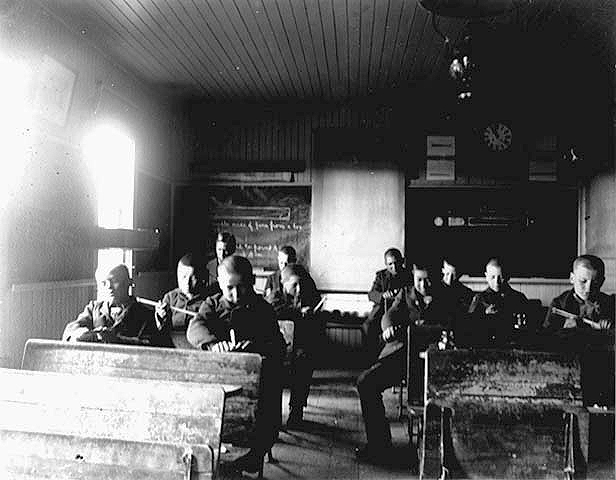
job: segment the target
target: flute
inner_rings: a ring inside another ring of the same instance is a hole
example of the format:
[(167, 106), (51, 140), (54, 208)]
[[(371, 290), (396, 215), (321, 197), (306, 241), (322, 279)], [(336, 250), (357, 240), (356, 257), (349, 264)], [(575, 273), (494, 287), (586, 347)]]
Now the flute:
[[(568, 319), (576, 319), (579, 317), (578, 316), (567, 311), (560, 309), (556, 307), (552, 307), (551, 312)], [(581, 318), (582, 321), (587, 324), (595, 328), (599, 328), (599, 324), (598, 323), (586, 318)]]
[[(179, 313), (185, 314), (190, 316), (193, 317), (197, 316), (197, 312), (192, 311), (178, 307), (170, 306), (170, 309)], [(158, 302), (153, 301), (145, 298), (139, 297), (135, 297), (136, 301), (143, 304), (155, 307), (158, 305)]]

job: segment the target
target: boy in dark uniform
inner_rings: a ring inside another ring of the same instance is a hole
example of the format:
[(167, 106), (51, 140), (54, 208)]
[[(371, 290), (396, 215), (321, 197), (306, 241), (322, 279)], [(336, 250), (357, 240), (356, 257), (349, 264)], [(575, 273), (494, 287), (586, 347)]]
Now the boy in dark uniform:
[[(581, 352), (582, 384), (585, 404), (591, 405), (614, 406), (614, 327), (616, 323), (615, 298), (600, 291), (605, 279), (605, 264), (599, 257), (592, 255), (581, 255), (574, 260), (570, 277), (573, 287), (552, 300), (543, 325), (544, 333), (548, 344), (554, 348)], [(613, 429), (610, 434), (613, 440)]]
[(252, 472), (258, 472), (264, 455), (271, 447), (276, 437), (280, 419), (281, 368), (285, 345), (271, 306), (253, 290), (255, 279), (250, 262), (246, 258), (239, 256), (229, 256), (224, 259), (218, 268), (218, 281), (222, 292), (208, 298), (202, 303), (197, 316), (190, 321), (187, 332), (187, 339), (196, 348), (218, 352), (249, 352), (258, 353), (263, 356), (261, 392), (257, 409), (255, 429), (252, 436), (250, 452), (235, 461), (234, 465), (237, 469)]
[(283, 320), (292, 320), (295, 326), (294, 331), (294, 350), (291, 362), (289, 413), (287, 428), (297, 428), (301, 425), (303, 418), (303, 410), (307, 403), (314, 366), (314, 353), (318, 346), (321, 333), (321, 326), (314, 314), (314, 309), (320, 301), (320, 295), (313, 280), (305, 269), (300, 264), (289, 264), (283, 268), (281, 274), (282, 292), (274, 296), (272, 303), (278, 319)]
[[(614, 328), (615, 318), (614, 298), (600, 291), (605, 279), (605, 268), (604, 263), (600, 258), (593, 255), (581, 255), (574, 260), (570, 277), (573, 288), (564, 292), (552, 301), (543, 324), (543, 328), (550, 333), (557, 333), (563, 330), (568, 330), (578, 333), (585, 330), (609, 330)], [(554, 308), (573, 314), (568, 317), (552, 309)]]
[(460, 269), (460, 260), (451, 256), (445, 256), (442, 261), (441, 274), (442, 272), (441, 284), (442, 293), (446, 302), (448, 303), (454, 323), (453, 327), (455, 331), (458, 327), (462, 328), (466, 322), (466, 317), (469, 307), (474, 295), (473, 291), (458, 280), (463, 273)]
[(106, 343), (127, 344), (132, 345), (173, 347), (168, 324), (156, 322), (151, 310), (136, 302), (134, 297), (129, 294), (129, 288), (131, 284), (128, 269), (125, 265), (121, 264), (112, 268), (99, 278), (105, 298), (104, 300), (92, 301), (87, 304), (84, 310), (75, 320), (68, 323), (61, 339), (68, 341)]
[(475, 295), (469, 308), (470, 324), (463, 343), (470, 343), (476, 346), (484, 346), (488, 347), (505, 345), (512, 340), (516, 323), (519, 316), (526, 316), (528, 311), (528, 299), (524, 294), (510, 287), (508, 283), (508, 276), (502, 260), (492, 257), (486, 264), (485, 276), (488, 286), (485, 290)]
[(386, 269), (377, 271), (375, 277), (372, 287), (368, 294), (369, 300), (373, 303), (373, 307), (362, 327), (370, 361), (376, 358), (384, 345), (381, 335), (381, 320), (387, 308), (392, 306), (395, 297), (402, 288), (412, 282), (408, 271), (404, 266), (404, 259), (400, 250), (393, 248), (389, 248), (384, 254)]
[(419, 348), (424, 347), (429, 335), (425, 327), (432, 326), (439, 334), (441, 328), (449, 328), (449, 320), (445, 304), (438, 296), (438, 290), (433, 290), (428, 267), (417, 263), (413, 267), (413, 285), (407, 285), (398, 293), (392, 306), (383, 316), (381, 323), (382, 335), (385, 345), (376, 362), (359, 376), (357, 384), (368, 444), (355, 452), (360, 460), (382, 463), (387, 463), (391, 449), (391, 435), (382, 399), (382, 392), (387, 388), (399, 383), (404, 373), (406, 359), (407, 327), (411, 326), (411, 369), (417, 369)]
[(293, 264), (297, 262), (297, 255), (295, 250), (292, 246), (286, 245), (281, 247), (278, 253), (278, 263), (279, 269), (268, 277), (264, 289), (264, 296), (271, 302), (274, 297), (281, 294), (283, 290), (282, 288), (281, 275), (282, 270), (289, 264)]
[(220, 291), (217, 279), (217, 270), (223, 259), (234, 254), (236, 250), (236, 240), (233, 234), (226, 232), (218, 232), (215, 245), (216, 257), (209, 261), (206, 266), (208, 276), (207, 277), (206, 290), (205, 295), (209, 296), (219, 292)]
[(188, 253), (179, 260), (176, 271), (178, 287), (166, 293), (156, 307), (155, 313), (159, 323), (171, 323), (170, 327), (173, 332), (182, 332), (181, 336), (171, 333), (176, 347), (189, 347), (185, 340), (185, 332), (192, 316), (171, 309), (171, 307), (179, 308), (197, 313), (202, 303), (205, 299), (204, 291), (205, 291), (206, 272), (203, 260), (197, 255)]

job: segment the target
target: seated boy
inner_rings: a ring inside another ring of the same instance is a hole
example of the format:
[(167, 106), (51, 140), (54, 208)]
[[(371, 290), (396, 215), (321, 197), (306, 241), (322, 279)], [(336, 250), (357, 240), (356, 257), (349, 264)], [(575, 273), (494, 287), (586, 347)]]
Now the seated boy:
[[(582, 330), (606, 330), (613, 329), (615, 324), (615, 313), (614, 298), (600, 291), (605, 279), (605, 264), (600, 258), (593, 255), (581, 255), (574, 260), (570, 277), (573, 287), (552, 300), (542, 327), (547, 331), (555, 333), (561, 330), (569, 330), (578, 332)], [(566, 312), (569, 316), (562, 314)]]
[(222, 261), (218, 268), (218, 281), (222, 292), (208, 298), (202, 303), (197, 316), (190, 321), (187, 331), (187, 339), (196, 348), (218, 352), (247, 352), (260, 353), (263, 357), (261, 392), (256, 414), (256, 423), (251, 442), (251, 448), (249, 452), (235, 461), (234, 466), (239, 470), (257, 472), (262, 462), (264, 454), (270, 449), (276, 437), (280, 419), (281, 368), (285, 345), (272, 307), (254, 291), (254, 283), (255, 279), (250, 262), (246, 258), (239, 256), (229, 256)]
[(409, 273), (404, 265), (404, 259), (400, 250), (394, 248), (390, 248), (384, 252), (384, 258), (386, 269), (380, 270), (376, 272), (375, 278), (371, 289), (368, 293), (368, 298), (373, 304), (372, 310), (368, 317), (362, 326), (363, 331), (369, 358), (371, 362), (377, 357), (384, 345), (381, 335), (381, 319), (387, 308), (391, 306), (397, 293), (406, 285), (411, 284), (411, 279)]
[(488, 347), (505, 345), (512, 340), (515, 326), (518, 316), (526, 316), (528, 311), (528, 299), (524, 294), (511, 288), (508, 282), (508, 276), (502, 260), (497, 258), (491, 258), (486, 265), (485, 276), (488, 286), (485, 290), (475, 295), (469, 308), (470, 320), (469, 328), (464, 333), (464, 339), (461, 343)]
[(135, 301), (134, 297), (129, 295), (129, 288), (131, 284), (128, 270), (125, 265), (121, 264), (112, 268), (99, 278), (102, 287), (106, 298), (102, 300), (89, 302), (82, 313), (73, 321), (68, 323), (61, 338), (67, 341), (111, 343), (173, 347), (168, 325), (156, 322), (150, 310)]
[(281, 274), (282, 292), (273, 297), (272, 304), (279, 320), (293, 320), (295, 326), (294, 331), (294, 351), (291, 363), (290, 390), (290, 398), (289, 403), (290, 411), (287, 423), (287, 428), (295, 428), (300, 427), (303, 419), (303, 410), (307, 403), (314, 366), (313, 357), (318, 347), (321, 331), (321, 326), (313, 311), (320, 300), (320, 295), (313, 280), (305, 269), (300, 264), (289, 264), (283, 268)]
[[(548, 334), (547, 339), (550, 347), (583, 352), (581, 357), (583, 394), (585, 404), (590, 405), (614, 406), (614, 327), (616, 323), (615, 298), (600, 291), (605, 279), (605, 264), (599, 257), (592, 255), (581, 255), (574, 260), (570, 277), (573, 287), (552, 300), (543, 324), (544, 332)], [(613, 429), (611, 434), (613, 439)]]
[[(182, 335), (185, 341), (185, 332), (192, 316), (187, 314), (172, 310), (171, 307), (179, 308), (197, 313), (201, 304), (205, 299), (204, 293), (205, 287), (205, 275), (206, 273), (204, 263), (200, 257), (189, 252), (179, 260), (176, 271), (178, 287), (166, 293), (156, 307), (155, 311), (157, 322), (161, 324), (165, 324), (170, 323), (170, 327), (172, 331), (182, 331)], [(172, 334), (176, 348), (186, 346), (185, 342), (178, 339)]]
[[(386, 388), (398, 384), (404, 375), (406, 359), (407, 327), (411, 326), (411, 370), (411, 374), (418, 371), (417, 365), (419, 361), (418, 354), (419, 350), (426, 347), (426, 343), (432, 340), (425, 326), (433, 326), (438, 335), (441, 328), (448, 328), (449, 320), (445, 306), (432, 286), (429, 269), (426, 265), (417, 264), (413, 266), (413, 285), (403, 287), (396, 297), (393, 305), (382, 318), (382, 338), (386, 342), (376, 362), (359, 376), (357, 384), (368, 444), (355, 452), (359, 459), (379, 463), (387, 463), (391, 449), (391, 435), (381, 394)], [(410, 389), (416, 388), (413, 380)], [(415, 373), (414, 379), (421, 377)]]
[(213, 295), (220, 292), (220, 291), (217, 279), (217, 270), (223, 259), (234, 254), (236, 250), (236, 240), (233, 234), (226, 232), (218, 232), (215, 245), (216, 257), (209, 261), (206, 266), (208, 276), (207, 279), (205, 295), (208, 296)]
[(282, 293), (281, 272), (287, 265), (297, 263), (297, 255), (295, 250), (292, 246), (286, 245), (279, 249), (278, 256), (278, 262), (279, 270), (268, 277), (264, 289), (264, 297), (271, 302), (275, 296)]
[(442, 258), (441, 279), (441, 287), (444, 298), (451, 312), (454, 324), (453, 326), (454, 330), (459, 326), (463, 326), (466, 320), (466, 316), (471, 302), (475, 293), (458, 280), (463, 273), (460, 269), (461, 261), (451, 256), (447, 256)]

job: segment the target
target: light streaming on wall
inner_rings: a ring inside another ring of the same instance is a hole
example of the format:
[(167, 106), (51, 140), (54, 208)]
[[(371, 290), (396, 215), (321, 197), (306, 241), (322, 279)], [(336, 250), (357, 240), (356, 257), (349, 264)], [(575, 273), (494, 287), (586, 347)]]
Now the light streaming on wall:
[(11, 200), (17, 193), (24, 172), (25, 166), (31, 154), (31, 111), (28, 99), (28, 87), (31, 81), (31, 70), (23, 63), (0, 55), (0, 107), (0, 209), (6, 208)]
[[(135, 163), (135, 143), (133, 139), (118, 127), (113, 125), (102, 125), (97, 127), (88, 134), (84, 140), (83, 147), (84, 156), (90, 169), (96, 193), (97, 203), (98, 226), (103, 228), (116, 229), (133, 229)], [(104, 274), (111, 268), (120, 263), (125, 263), (131, 272), (132, 268), (132, 250), (118, 248), (98, 249), (97, 262), (97, 277)], [(102, 298), (104, 292), (98, 289), (98, 297)]]

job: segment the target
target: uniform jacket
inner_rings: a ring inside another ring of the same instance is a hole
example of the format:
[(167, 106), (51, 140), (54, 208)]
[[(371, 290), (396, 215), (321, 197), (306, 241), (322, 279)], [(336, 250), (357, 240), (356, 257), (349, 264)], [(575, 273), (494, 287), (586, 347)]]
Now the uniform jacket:
[[(551, 312), (551, 307), (555, 307), (576, 315), (595, 321), (604, 320), (610, 320), (613, 328), (616, 322), (615, 315), (615, 297), (599, 292), (598, 298), (594, 302), (584, 301), (576, 295), (572, 288), (553, 299), (548, 310), (546, 317), (543, 323), (543, 328), (549, 332), (554, 332), (563, 328), (566, 318)], [(577, 328), (586, 329), (591, 329), (591, 326), (580, 320), (577, 323)]]
[(451, 322), (451, 318), (446, 305), (442, 297), (442, 292), (438, 289), (433, 292), (432, 301), (426, 306), (423, 296), (419, 294), (413, 286), (406, 286), (397, 295), (391, 308), (382, 316), (381, 325), (383, 331), (391, 326), (398, 327), (398, 332), (395, 339), (385, 344), (385, 345), (379, 356), (380, 360), (405, 348), (407, 339), (406, 331), (406, 327), (418, 325), (435, 326), (439, 325), (445, 329), (449, 328)]
[[(198, 312), (201, 305), (206, 298), (200, 294), (195, 295), (191, 298), (189, 298), (182, 292), (180, 288), (176, 288), (164, 294), (162, 301), (173, 307), (180, 308), (194, 312)], [(192, 317), (186, 314), (175, 311), (171, 311), (171, 324), (173, 330), (184, 330), (188, 327), (189, 322)]]
[[(528, 314), (528, 298), (522, 293), (513, 289), (506, 283), (500, 291), (496, 292), (489, 287), (475, 295), (469, 308), (470, 322), (470, 330), (478, 343), (501, 344), (510, 341), (514, 332), (515, 314)], [(490, 305), (494, 305), (497, 313), (491, 314), (486, 314), (486, 310)]]
[[(164, 325), (159, 329), (156, 322), (153, 311), (136, 302), (134, 297), (130, 297), (128, 304), (122, 307), (118, 313), (113, 313), (108, 301), (92, 301), (88, 303), (81, 314), (73, 321), (68, 323), (62, 336), (63, 340), (74, 341), (102, 342), (126, 344), (171, 347), (173, 346), (168, 325)], [(110, 330), (110, 335), (105, 335), (102, 339), (93, 331), (104, 327)]]
[(234, 330), (236, 342), (249, 339), (252, 343), (248, 351), (266, 356), (273, 359), (281, 359), (286, 346), (279, 329), (272, 306), (261, 297), (256, 294), (251, 295), (247, 303), (240, 305), (232, 305), (219, 293), (206, 299), (201, 305), (197, 316), (190, 321), (187, 331), (187, 340), (194, 346), (201, 349), (208, 349), (209, 345), (224, 340), (230, 340), (230, 329)]
[(301, 283), (300, 296), (292, 296), (287, 294), (283, 289), (279, 291), (273, 291), (268, 296), (268, 300), (273, 306), (277, 320), (292, 320), (295, 326), (294, 331), (294, 346), (304, 348), (315, 348), (315, 343), (319, 341), (319, 336), (322, 332), (320, 320), (313, 312), (302, 314), (301, 309), (306, 306), (314, 309), (319, 302), (321, 298), (314, 281), (308, 273)]
[(218, 282), (217, 277), (218, 259), (215, 257), (207, 263), (206, 267), (207, 273), (207, 280), (204, 293), (202, 294), (206, 297), (211, 296), (221, 292)]

